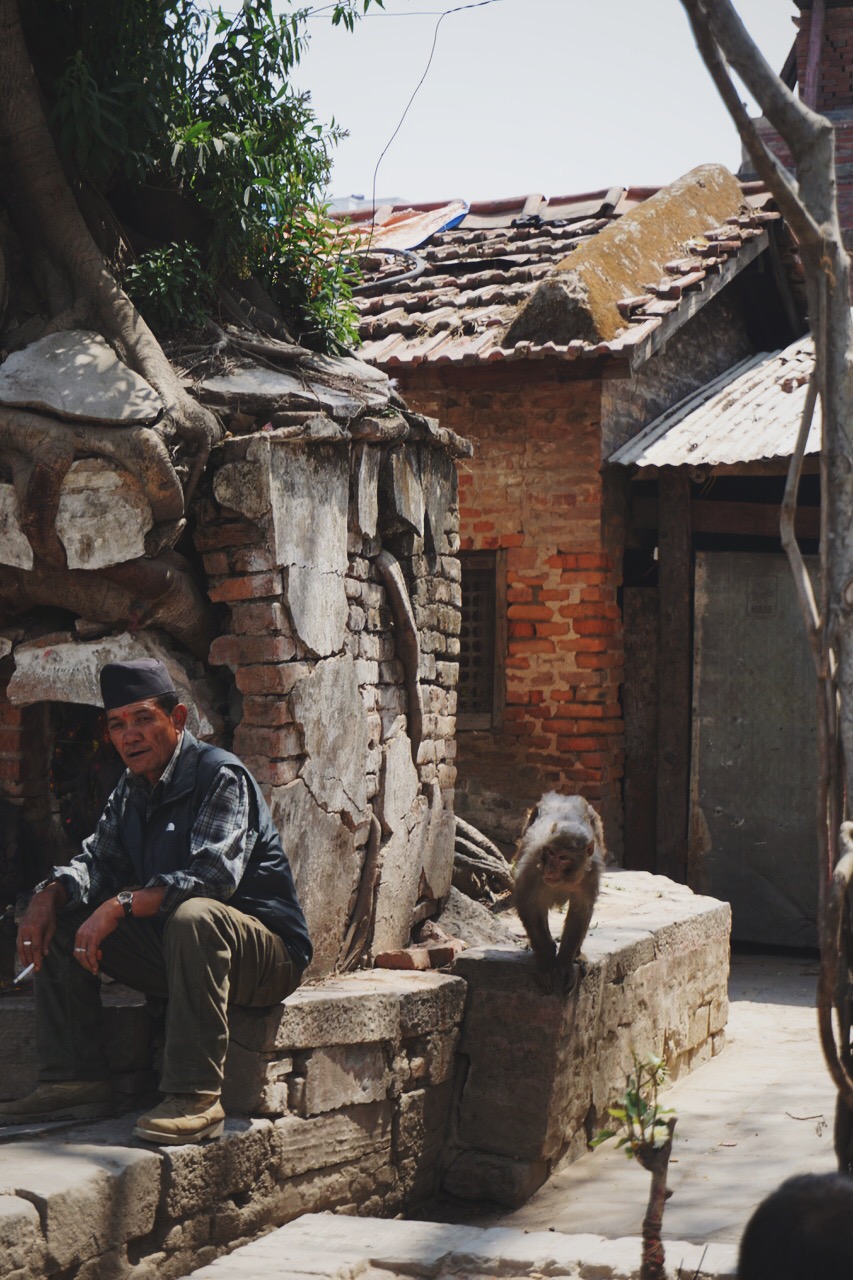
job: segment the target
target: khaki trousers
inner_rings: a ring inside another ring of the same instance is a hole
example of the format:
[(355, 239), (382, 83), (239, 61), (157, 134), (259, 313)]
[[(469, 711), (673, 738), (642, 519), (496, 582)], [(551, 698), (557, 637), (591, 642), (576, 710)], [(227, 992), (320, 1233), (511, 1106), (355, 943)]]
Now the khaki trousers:
[[(102, 970), (112, 978), (146, 994), (167, 1000), (164, 1062), (160, 1088), (165, 1093), (211, 1093), (220, 1091), (228, 1042), (227, 1006), (262, 1007), (278, 1004), (298, 986), (302, 974), (294, 965), (282, 940), (261, 922), (223, 903), (203, 897), (186, 900), (168, 918), (126, 919), (102, 942)], [(105, 1079), (109, 1073), (102, 1047), (100, 981), (73, 958), (74, 933), (92, 909), (72, 907), (59, 911), (57, 931), (35, 983), (36, 1041), (40, 1081)]]

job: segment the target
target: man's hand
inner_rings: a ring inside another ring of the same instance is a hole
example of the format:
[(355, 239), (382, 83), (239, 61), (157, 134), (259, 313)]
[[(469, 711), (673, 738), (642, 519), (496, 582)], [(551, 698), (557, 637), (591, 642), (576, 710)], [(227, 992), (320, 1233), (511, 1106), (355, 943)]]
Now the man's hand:
[(67, 901), (66, 890), (57, 882), (52, 882), (33, 896), (19, 926), (17, 938), (17, 954), (22, 966), (26, 967), (33, 962), (36, 972), (40, 970), (43, 960), (47, 953), (56, 929), (56, 910)]
[(74, 944), (74, 957), (80, 965), (93, 974), (97, 974), (102, 956), (100, 945), (103, 939), (115, 930), (124, 917), (123, 908), (116, 898), (112, 897), (102, 904), (85, 920), (76, 933)]

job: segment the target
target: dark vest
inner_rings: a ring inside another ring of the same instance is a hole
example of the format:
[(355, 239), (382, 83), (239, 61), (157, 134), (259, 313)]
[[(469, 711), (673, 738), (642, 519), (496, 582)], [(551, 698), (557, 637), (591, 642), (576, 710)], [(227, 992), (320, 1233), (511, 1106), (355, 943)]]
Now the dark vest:
[(158, 783), (154, 788), (150, 817), (146, 816), (149, 794), (143, 788), (129, 787), (123, 813), (119, 817), (119, 834), (139, 884), (145, 886), (153, 876), (191, 869), (190, 838), (195, 819), (220, 767), (226, 765), (246, 780), (250, 805), (248, 844), (251, 851), (242, 878), (228, 903), (261, 921), (282, 938), (295, 964), (303, 970), (312, 958), (312, 947), (303, 913), (297, 898), (291, 869), (267, 805), (255, 779), (235, 755), (201, 742), (185, 731), (175, 772), (165, 785)]

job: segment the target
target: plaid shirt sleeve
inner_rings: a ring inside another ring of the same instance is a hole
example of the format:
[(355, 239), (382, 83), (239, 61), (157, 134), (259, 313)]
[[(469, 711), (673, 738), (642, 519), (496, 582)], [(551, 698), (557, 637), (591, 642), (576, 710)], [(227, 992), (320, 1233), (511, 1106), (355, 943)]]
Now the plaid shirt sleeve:
[(61, 882), (67, 893), (69, 903), (80, 903), (93, 906), (98, 905), (122, 888), (132, 883), (134, 871), (118, 836), (118, 820), (123, 808), (127, 793), (127, 779), (122, 779), (110, 797), (94, 833), (83, 841), (81, 853), (75, 856), (68, 865), (54, 867), (53, 876)]
[(252, 848), (247, 841), (250, 810), (247, 784), (244, 778), (226, 766), (221, 766), (197, 814), (190, 836), (190, 863), (186, 869), (153, 876), (145, 887), (165, 887), (166, 891), (160, 911), (168, 913), (190, 897), (206, 897), (225, 902), (233, 895), (243, 875)]

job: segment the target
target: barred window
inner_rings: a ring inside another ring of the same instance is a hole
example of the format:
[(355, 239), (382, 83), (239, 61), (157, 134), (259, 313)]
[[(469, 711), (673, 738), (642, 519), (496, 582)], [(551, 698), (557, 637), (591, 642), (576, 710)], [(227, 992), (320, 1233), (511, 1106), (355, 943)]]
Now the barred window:
[(494, 551), (460, 552), (462, 594), (458, 696), (458, 728), (463, 729), (489, 729), (499, 727), (504, 703), (504, 666), (506, 625), (505, 588), (505, 553)]

